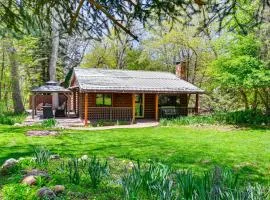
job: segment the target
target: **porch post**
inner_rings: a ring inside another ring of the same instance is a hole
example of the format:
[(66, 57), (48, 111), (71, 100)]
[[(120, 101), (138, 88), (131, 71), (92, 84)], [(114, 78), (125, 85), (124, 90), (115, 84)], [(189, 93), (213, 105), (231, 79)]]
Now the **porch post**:
[(158, 94), (155, 94), (155, 120), (158, 121), (159, 116), (158, 103)]
[(132, 94), (132, 123), (135, 123), (135, 109), (136, 99), (135, 94)]
[(31, 105), (32, 109), (32, 119), (34, 119), (35, 111), (35, 93), (33, 93), (32, 97), (32, 101), (31, 99), (32, 103), (31, 101), (32, 107)]
[(195, 108), (195, 114), (198, 115), (199, 113), (199, 94), (196, 94)]
[(84, 104), (85, 102), (84, 109), (84, 125), (87, 126), (88, 122), (88, 93), (85, 93), (85, 100)]

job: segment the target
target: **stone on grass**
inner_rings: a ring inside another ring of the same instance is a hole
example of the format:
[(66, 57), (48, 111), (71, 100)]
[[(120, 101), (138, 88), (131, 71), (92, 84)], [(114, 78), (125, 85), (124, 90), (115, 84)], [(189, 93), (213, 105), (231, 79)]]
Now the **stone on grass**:
[(55, 194), (62, 193), (64, 192), (65, 188), (63, 185), (55, 185), (53, 188), (53, 192), (54, 190)]
[(81, 160), (87, 160), (88, 159), (88, 155), (83, 155), (81, 158)]
[(33, 169), (25, 171), (25, 175), (26, 173), (25, 177), (30, 176), (38, 177), (37, 176), (43, 177), (49, 179), (50, 177), (48, 173), (44, 171), (36, 169)]
[(13, 158), (9, 158), (11, 159), (6, 160), (2, 166), (1, 166), (0, 170), (1, 174), (7, 174), (11, 168), (12, 168), (19, 162), (15, 159)]
[(132, 169), (134, 167), (134, 163), (130, 161), (127, 165), (128, 170), (129, 169)]
[(58, 132), (57, 131), (41, 130), (30, 130), (32, 131), (27, 131), (26, 135), (29, 136), (54, 136), (58, 135)]
[(43, 187), (37, 191), (37, 194), (38, 198), (43, 199), (51, 200), (56, 199), (56, 196), (54, 192), (50, 189), (46, 187)]
[(35, 185), (37, 181), (35, 177), (36, 176), (31, 175), (29, 176), (25, 176), (22, 181), (23, 184), (29, 185), (32, 186), (30, 185)]
[(115, 157), (111, 156), (107, 158), (109, 159), (107, 160), (115, 160)]
[(201, 160), (201, 163), (207, 165), (205, 164), (210, 164), (211, 162), (211, 160), (207, 159), (203, 160)]
[(50, 159), (55, 160), (56, 160), (60, 159), (60, 155), (56, 154), (52, 154), (54, 155), (50, 155)]
[(24, 160), (26, 160), (26, 158), (22, 157), (21, 156), (18, 160), (18, 162), (20, 162)]

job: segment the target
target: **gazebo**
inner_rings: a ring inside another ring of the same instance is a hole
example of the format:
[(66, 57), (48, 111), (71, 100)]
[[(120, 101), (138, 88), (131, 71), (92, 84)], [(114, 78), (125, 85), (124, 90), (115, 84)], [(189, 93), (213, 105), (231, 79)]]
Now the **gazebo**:
[[(64, 106), (69, 116), (70, 108), (70, 95), (71, 91), (59, 85), (57, 82), (53, 81), (47, 81), (46, 84), (32, 90), (31, 104), (32, 110), (32, 117), (34, 120), (34, 117), (37, 113), (37, 106), (41, 104), (42, 104), (43, 110), (46, 106), (46, 108), (52, 107), (49, 109), (56, 109), (58, 108), (54, 108), (55, 99), (53, 97), (54, 93), (57, 97), (58, 95), (58, 102), (63, 104), (65, 101)], [(65, 100), (61, 99), (60, 96), (60, 95), (66, 97)], [(43, 104), (47, 103), (46, 104), (46, 105)]]

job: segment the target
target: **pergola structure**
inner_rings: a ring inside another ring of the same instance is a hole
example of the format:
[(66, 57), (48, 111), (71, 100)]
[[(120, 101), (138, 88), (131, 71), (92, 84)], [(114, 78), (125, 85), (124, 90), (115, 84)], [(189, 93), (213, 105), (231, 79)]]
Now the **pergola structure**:
[[(49, 81), (44, 85), (34, 89), (31, 91), (32, 93), (31, 105), (32, 109), (32, 118), (34, 119), (35, 114), (37, 113), (36, 110), (36, 96), (38, 95), (42, 95), (46, 94), (46, 95), (50, 94), (51, 95), (56, 93), (58, 94), (62, 94), (67, 98), (68, 104), (70, 101), (70, 95), (71, 91), (61, 86), (59, 86), (57, 82), (53, 81)], [(69, 114), (69, 106), (67, 106), (67, 110)], [(52, 100), (53, 102), (53, 99)]]

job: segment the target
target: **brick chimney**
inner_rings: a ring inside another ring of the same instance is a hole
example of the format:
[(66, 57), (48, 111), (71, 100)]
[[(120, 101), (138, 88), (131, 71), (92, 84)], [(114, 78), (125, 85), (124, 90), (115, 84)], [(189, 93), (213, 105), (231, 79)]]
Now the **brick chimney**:
[(178, 77), (184, 80), (188, 79), (187, 78), (186, 73), (186, 64), (187, 64), (185, 60), (181, 61), (177, 61), (176, 64), (176, 72), (175, 72)]

